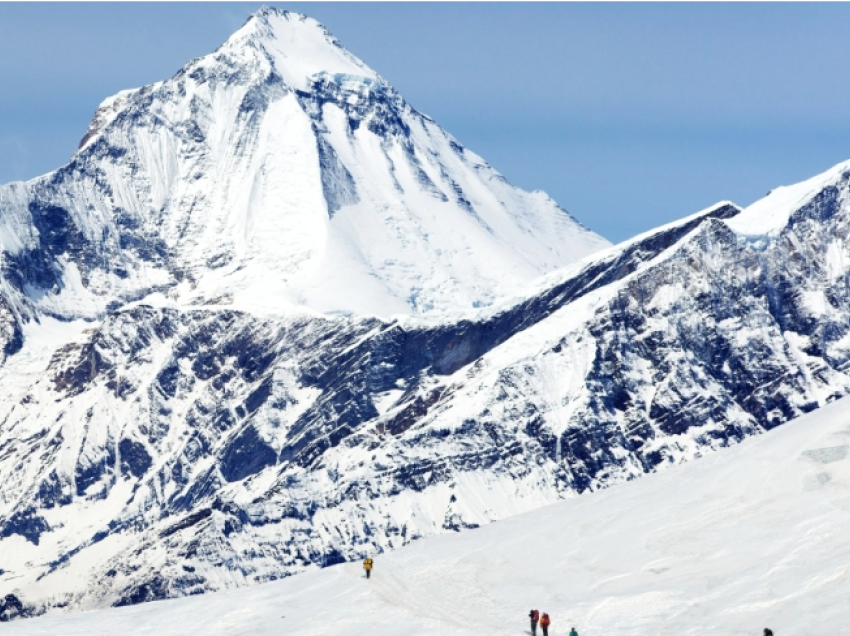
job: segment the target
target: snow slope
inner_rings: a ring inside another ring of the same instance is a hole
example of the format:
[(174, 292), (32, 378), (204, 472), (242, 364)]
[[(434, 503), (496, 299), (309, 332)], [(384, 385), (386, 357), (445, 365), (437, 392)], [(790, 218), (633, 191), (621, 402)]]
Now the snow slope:
[(766, 625), (778, 635), (815, 636), (850, 634), (850, 534), (850, 400), (844, 399), (782, 427), (679, 468), (548, 507), (458, 535), (430, 538), (377, 558), (372, 581), (365, 581), (359, 563), (344, 564), (249, 589), (123, 608), (19, 621), (3, 627), (9, 636), (72, 635), (182, 636), (198, 632), (209, 636), (251, 634), (383, 636), (403, 631), (411, 636), (527, 633), (526, 613), (533, 607), (549, 612), (554, 620), (550, 634), (566, 634), (573, 624), (582, 636), (757, 636)]

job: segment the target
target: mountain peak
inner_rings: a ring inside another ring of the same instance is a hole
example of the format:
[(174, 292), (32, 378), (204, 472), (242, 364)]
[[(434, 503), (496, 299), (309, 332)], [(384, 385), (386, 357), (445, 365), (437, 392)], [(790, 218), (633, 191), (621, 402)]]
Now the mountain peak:
[[(15, 198), (16, 226), (14, 251), (42, 249), (44, 267), (16, 287), (14, 306), (70, 317), (101, 315), (110, 306), (159, 292), (184, 305), (229, 305), (252, 311), (276, 313), (307, 309), (328, 313), (379, 315), (457, 311), (490, 305), (503, 296), (512, 296), (531, 280), (610, 245), (579, 224), (547, 196), (520, 191), (431, 120), (422, 116), (361, 60), (348, 52), (318, 21), (303, 15), (263, 6), (215, 52), (187, 63), (174, 77), (110, 98), (102, 103), (70, 165)], [(67, 253), (85, 255), (65, 269), (51, 262)], [(49, 245), (39, 237), (62, 233)], [(67, 284), (76, 275), (80, 284)]]
[(257, 11), (248, 18), (249, 20), (253, 19), (266, 21), (272, 16), (290, 17), (291, 16), (303, 21), (311, 19), (307, 16), (299, 13), (281, 9), (268, 5), (262, 5)]
[(227, 40), (223, 48), (240, 54), (246, 47), (259, 48), (267, 54), (269, 60), (288, 85), (303, 91), (309, 90), (312, 77), (322, 72), (366, 77), (377, 80), (378, 75), (361, 60), (347, 51), (340, 43), (321, 23), (305, 15), (267, 6), (263, 6), (249, 18), (243, 26)]

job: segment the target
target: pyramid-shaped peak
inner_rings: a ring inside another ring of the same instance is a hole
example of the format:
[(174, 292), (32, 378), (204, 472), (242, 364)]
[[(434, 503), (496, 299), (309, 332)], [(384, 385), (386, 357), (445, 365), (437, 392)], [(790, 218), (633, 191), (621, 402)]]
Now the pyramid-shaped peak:
[(253, 29), (253, 33), (261, 37), (276, 37), (275, 30), (289, 30), (297, 32), (312, 31), (319, 31), (327, 42), (339, 47), (336, 40), (320, 22), (304, 14), (280, 9), (265, 5), (248, 17), (245, 26)]
[(260, 46), (269, 56), (277, 71), (290, 86), (300, 90), (309, 90), (310, 79), (320, 73), (343, 74), (377, 79), (378, 75), (361, 60), (347, 51), (331, 33), (318, 21), (305, 15), (267, 6), (263, 6), (251, 16), (241, 28), (228, 39), (224, 47), (232, 49), (240, 49), (246, 46)]

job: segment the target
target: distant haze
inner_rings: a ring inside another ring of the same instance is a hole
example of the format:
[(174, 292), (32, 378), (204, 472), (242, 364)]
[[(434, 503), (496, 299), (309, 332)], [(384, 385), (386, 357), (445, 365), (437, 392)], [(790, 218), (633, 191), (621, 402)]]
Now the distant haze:
[[(628, 4), (327, 4), (273, 3), (282, 8), (303, 12), (321, 21), (348, 48), (389, 80), (414, 107), (427, 113), (521, 188), (545, 190), (584, 224), (615, 242), (727, 198), (745, 206), (776, 186), (802, 180), (850, 156), (850, 87), (846, 81), (846, 33), (850, 24), (850, 6), (842, 4)], [(1, 4), (0, 18), (0, 183), (37, 176), (61, 166), (76, 148), (99, 101), (115, 92), (167, 78), (190, 59), (208, 53), (222, 43), (259, 4)]]

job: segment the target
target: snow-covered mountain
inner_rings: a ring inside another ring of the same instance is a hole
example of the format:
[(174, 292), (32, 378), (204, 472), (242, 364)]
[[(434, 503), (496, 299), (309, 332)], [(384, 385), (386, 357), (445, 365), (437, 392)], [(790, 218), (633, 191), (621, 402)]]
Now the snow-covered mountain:
[(0, 187), (0, 239), (4, 297), (17, 313), (88, 319), (159, 290), (182, 304), (214, 304), (275, 313), (295, 308), (383, 315), (467, 309), (488, 304), (535, 278), (611, 244), (579, 224), (544, 193), (519, 190), (430, 119), (414, 110), (385, 80), (347, 51), (318, 22), (298, 14), (263, 8), (214, 53), (191, 62), (168, 81), (121, 93), (102, 103), (70, 164), (35, 181)]
[(427, 539), (376, 559), (372, 578), (368, 582), (358, 561), (247, 589), (92, 612), (37, 618), (3, 626), (8, 636), (181, 636), (197, 633), (213, 636), (284, 633), (293, 636), (390, 636), (402, 629), (412, 636), (474, 636), (485, 632), (497, 636), (528, 633), (527, 612), (535, 607), (552, 615), (551, 634), (566, 634), (574, 625), (582, 636), (757, 636), (768, 626), (778, 635), (814, 636), (850, 634), (850, 577), (846, 576), (850, 550), (848, 493), (850, 478), (848, 401), (844, 399), (764, 435), (677, 469), (551, 506), (472, 531)]
[(185, 308), (135, 303), (114, 311), (94, 329), (43, 321), (25, 339), (66, 343), (60, 347), (26, 348), (3, 366), (3, 385), (16, 387), (2, 419), (2, 591), (13, 595), (29, 613), (52, 607), (99, 607), (243, 586), (397, 547), (417, 538), (476, 526), (673, 465), (762, 432), (850, 392), (850, 204), (850, 165), (841, 165), (805, 184), (779, 190), (744, 211), (726, 203), (635, 239), (540, 280), (528, 295), (456, 321), (426, 317), (259, 316), (225, 308)]
[(403, 100), (308, 18), (264, 9), (214, 54), (191, 63), (171, 81), (120, 95), (103, 105), (70, 166), (41, 179), (0, 189), (0, 239), (2, 243), (0, 457), (0, 618), (65, 608), (100, 607), (244, 586), (402, 546), (419, 537), (470, 528), (685, 461), (767, 430), (850, 392), (850, 162), (795, 187), (780, 188), (744, 211), (727, 202), (556, 269), (605, 244), (543, 196), (518, 191)]

